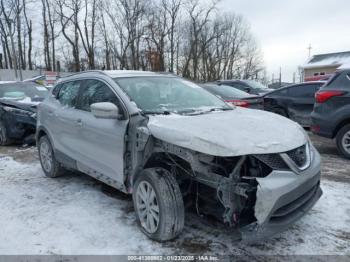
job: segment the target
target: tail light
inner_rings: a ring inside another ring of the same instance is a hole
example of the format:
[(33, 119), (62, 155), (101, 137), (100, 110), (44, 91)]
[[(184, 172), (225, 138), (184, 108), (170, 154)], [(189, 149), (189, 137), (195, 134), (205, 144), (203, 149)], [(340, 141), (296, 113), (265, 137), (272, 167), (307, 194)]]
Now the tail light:
[(247, 101), (239, 100), (227, 100), (224, 102), (226, 102), (233, 105), (247, 108), (248, 106), (249, 108), (249, 103)]
[(342, 96), (347, 92), (342, 91), (332, 90), (323, 90), (316, 92), (315, 97), (316, 103), (323, 103), (327, 101), (331, 98), (337, 96)]

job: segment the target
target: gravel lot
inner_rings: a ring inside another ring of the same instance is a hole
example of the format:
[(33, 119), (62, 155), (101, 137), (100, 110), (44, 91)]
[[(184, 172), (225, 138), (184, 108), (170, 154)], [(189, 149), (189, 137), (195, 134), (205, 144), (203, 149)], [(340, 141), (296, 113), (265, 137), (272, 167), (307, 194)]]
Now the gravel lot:
[(213, 222), (187, 213), (185, 230), (179, 238), (171, 242), (161, 244), (150, 241), (138, 229), (135, 221), (131, 198), (110, 188), (87, 176), (79, 174), (71, 174), (55, 179), (46, 178), (41, 170), (35, 148), (0, 147), (0, 229), (0, 254), (69, 254), (73, 255), (92, 254), (216, 254), (252, 256), (257, 255), (322, 254), (350, 254), (350, 162), (339, 155), (332, 141), (310, 135), (312, 140), (322, 155), (323, 160), (322, 173), (323, 178), (322, 185), (324, 194), (311, 212), (285, 232), (260, 244), (247, 244), (234, 241), (229, 231)]

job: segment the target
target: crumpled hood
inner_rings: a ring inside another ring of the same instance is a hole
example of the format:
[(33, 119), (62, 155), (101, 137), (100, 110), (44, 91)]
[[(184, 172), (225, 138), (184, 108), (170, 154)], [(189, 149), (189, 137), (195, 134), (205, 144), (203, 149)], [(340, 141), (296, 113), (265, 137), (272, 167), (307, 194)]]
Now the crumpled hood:
[(149, 117), (148, 128), (153, 136), (163, 141), (206, 154), (218, 156), (235, 156), (253, 154), (278, 153), (288, 151), (303, 145), (307, 140), (307, 136), (303, 129), (299, 125), (292, 121), (279, 115), (264, 111), (240, 108), (238, 107), (233, 110), (227, 111), (222, 111), (199, 115), (186, 116), (180, 115), (158, 115)]
[(24, 102), (13, 100), (14, 101), (4, 99), (0, 99), (0, 104), (7, 106), (14, 107), (23, 110), (35, 113), (37, 110), (37, 105), (40, 103), (36, 102)]

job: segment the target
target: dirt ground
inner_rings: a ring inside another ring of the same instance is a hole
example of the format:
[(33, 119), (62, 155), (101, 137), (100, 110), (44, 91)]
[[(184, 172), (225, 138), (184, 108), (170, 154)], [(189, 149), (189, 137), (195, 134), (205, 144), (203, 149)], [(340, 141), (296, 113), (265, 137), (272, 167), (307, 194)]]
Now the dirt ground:
[(56, 179), (50, 179), (43, 176), (35, 147), (0, 147), (0, 227), (3, 231), (0, 235), (0, 254), (68, 254), (72, 255), (93, 254), (163, 254), (190, 254), (243, 255), (247, 256), (264, 255), (316, 254), (339, 255), (350, 254), (350, 167), (350, 162), (339, 154), (333, 142), (310, 134), (312, 141), (322, 155), (322, 188), (324, 193), (321, 199), (309, 213), (289, 229), (273, 238), (257, 244), (249, 244), (236, 241), (233, 233), (215, 222), (191, 213), (186, 214), (186, 224), (183, 234), (173, 241), (161, 244), (149, 240), (139, 231), (135, 219), (131, 198), (85, 175), (72, 173)]

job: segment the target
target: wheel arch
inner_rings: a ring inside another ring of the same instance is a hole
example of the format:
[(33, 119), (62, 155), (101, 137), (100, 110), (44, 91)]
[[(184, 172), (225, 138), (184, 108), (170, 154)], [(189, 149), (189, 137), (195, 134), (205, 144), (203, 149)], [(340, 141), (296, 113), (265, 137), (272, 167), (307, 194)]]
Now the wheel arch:
[(340, 129), (344, 127), (345, 125), (350, 124), (350, 117), (349, 117), (345, 119), (344, 119), (339, 123), (337, 125), (332, 134), (332, 138), (335, 138), (337, 135)]
[(160, 167), (158, 168), (163, 168), (172, 173), (172, 168), (175, 164), (174, 161), (183, 168), (187, 170), (191, 170), (191, 164), (187, 161), (180, 157), (175, 154), (166, 152), (164, 151), (160, 151), (158, 152), (154, 152), (148, 157), (144, 163), (141, 168), (139, 168), (137, 172), (135, 172), (132, 178), (132, 183), (134, 184), (136, 180), (141, 174), (144, 169), (153, 168)]
[(41, 126), (37, 128), (36, 133), (36, 139), (37, 143), (38, 143), (41, 137), (46, 136), (47, 136), (53, 148), (54, 148), (54, 145), (52, 137), (49, 132), (44, 126)]

